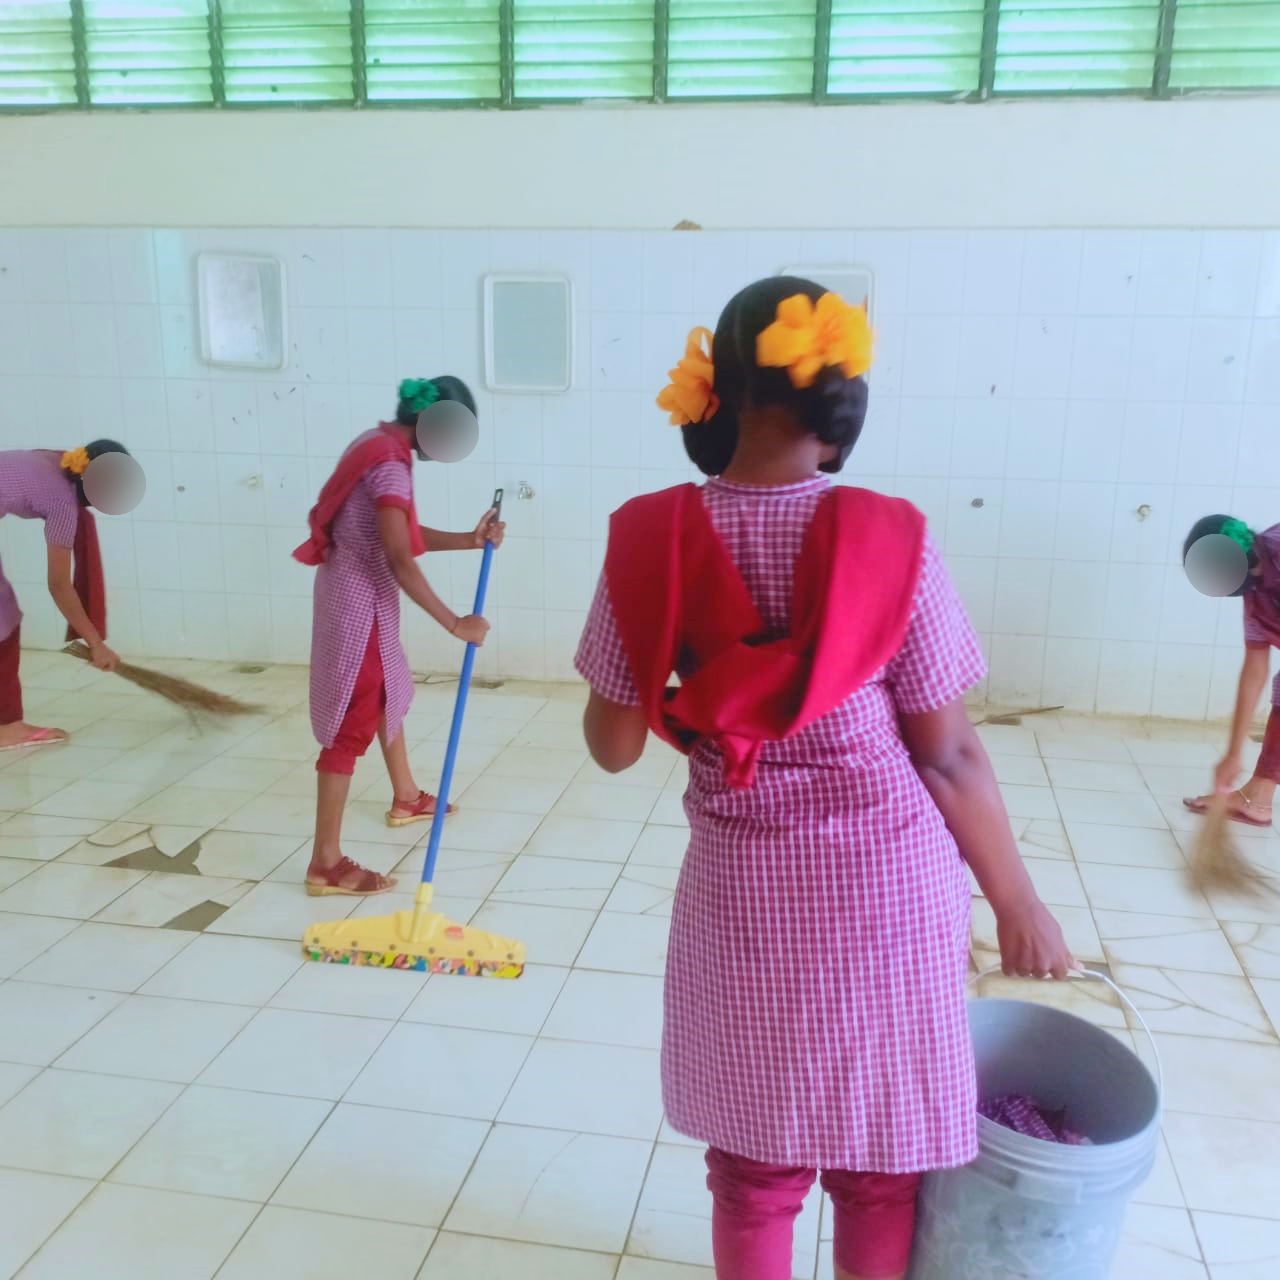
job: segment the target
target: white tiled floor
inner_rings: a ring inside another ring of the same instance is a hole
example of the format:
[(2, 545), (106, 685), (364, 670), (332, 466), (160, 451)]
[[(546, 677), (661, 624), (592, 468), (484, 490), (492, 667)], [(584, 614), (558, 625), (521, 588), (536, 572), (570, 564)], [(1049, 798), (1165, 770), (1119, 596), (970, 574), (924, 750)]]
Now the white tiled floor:
[[(475, 693), (468, 721), (460, 815), (448, 826), (436, 881), (443, 910), (525, 939), (532, 962), (521, 982), (485, 982), (303, 965), (297, 939), (315, 914), (385, 912), (407, 898), (309, 901), (300, 889), (314, 802), (304, 671), (284, 668), (252, 676), (195, 664), (183, 673), (268, 705), (265, 714), (213, 730), (58, 655), (28, 655), (24, 670), (31, 716), (77, 727), (73, 746), (0, 759), (0, 1279), (82, 1276), (87, 1280), (317, 1280), (369, 1273), (393, 1280), (708, 1280), (709, 1214), (700, 1153), (662, 1123), (658, 1079), (662, 971), (672, 890), (685, 842), (675, 756), (655, 749), (629, 777), (608, 779), (588, 763), (575, 728), (582, 694), (571, 688), (517, 686)], [(1280, 909), (1209, 900), (1186, 889), (1181, 869), (1195, 827), (1177, 797), (1205, 780), (1222, 738), (1214, 728), (1039, 716), (1018, 727), (983, 727), (1033, 876), (1083, 960), (1108, 963), (1155, 1028), (1168, 1079), (1165, 1143), (1155, 1175), (1136, 1199), (1114, 1280), (1261, 1280), (1280, 1272)], [(366, 863), (416, 879), (424, 830), (385, 828), (385, 782), (372, 758), (354, 780), (348, 850)], [(411, 752), (432, 787), (454, 689), (421, 688), (407, 728)], [(826, 1275), (830, 1248), (816, 1197), (797, 1230), (796, 1276)], [(1125, 1034), (1123, 1013), (1084, 988), (1045, 988), (1043, 994)], [(199, 876), (107, 865), (151, 849)], [(992, 958), (995, 920), (975, 902), (975, 964)], [(1258, 859), (1280, 868), (1280, 837), (1241, 831)]]

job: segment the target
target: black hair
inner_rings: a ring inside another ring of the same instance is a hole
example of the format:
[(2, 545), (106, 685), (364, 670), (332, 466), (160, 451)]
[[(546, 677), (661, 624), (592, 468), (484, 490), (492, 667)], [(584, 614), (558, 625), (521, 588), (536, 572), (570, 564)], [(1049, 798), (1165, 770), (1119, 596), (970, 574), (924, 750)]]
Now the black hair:
[[(465, 383), (459, 378), (449, 375), (442, 375), (430, 379), (436, 387), (439, 401), (451, 401), (463, 404), (474, 415), (478, 412), (473, 394)], [(401, 399), (397, 407), (396, 420), (399, 424), (412, 427), (416, 425), (420, 410), (413, 408), (409, 401)]]
[[(1222, 514), (1214, 514), (1200, 518), (1192, 527), (1184, 542), (1183, 553), (1184, 564), (1193, 545), (1203, 537), (1222, 533), (1224, 526), (1236, 518)], [(1234, 597), (1244, 596), (1253, 582), (1251, 577), (1247, 577), (1238, 589), (1230, 594)], [(1249, 569), (1252, 570), (1258, 566), (1258, 557), (1252, 549), (1247, 552)]]
[(712, 349), (719, 409), (710, 420), (681, 428), (687, 455), (705, 475), (720, 475), (729, 465), (737, 448), (740, 412), (744, 408), (778, 404), (794, 412), (806, 429), (825, 444), (837, 446), (837, 456), (820, 467), (823, 472), (838, 473), (843, 467), (863, 428), (868, 406), (868, 387), (864, 377), (847, 378), (838, 367), (822, 368), (811, 387), (795, 388), (786, 369), (760, 367), (756, 360), (756, 339), (776, 318), (779, 302), (800, 293), (816, 301), (828, 291), (815, 283), (794, 277), (779, 276), (762, 279), (739, 292), (724, 308), (715, 331)]
[[(90, 464), (97, 458), (106, 454), (119, 453), (128, 456), (129, 452), (126, 447), (116, 441), (108, 439), (99, 439), (88, 444), (85, 448)], [(84, 507), (91, 506), (84, 489), (83, 475), (70, 474), (70, 478), (75, 482), (78, 503)]]

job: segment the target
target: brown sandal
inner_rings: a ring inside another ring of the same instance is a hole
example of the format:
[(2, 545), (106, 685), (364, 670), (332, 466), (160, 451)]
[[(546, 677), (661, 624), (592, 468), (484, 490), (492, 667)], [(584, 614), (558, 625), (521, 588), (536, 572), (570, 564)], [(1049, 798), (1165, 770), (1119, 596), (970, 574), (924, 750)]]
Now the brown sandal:
[[(309, 867), (305, 884), (306, 891), (309, 896), (372, 896), (390, 891), (398, 884), (395, 878), (386, 876), (363, 867), (344, 855), (330, 867), (317, 869), (314, 863)], [(354, 885), (342, 883), (354, 875), (358, 877)]]
[[(1270, 807), (1263, 807), (1252, 801), (1241, 789), (1230, 794), (1229, 799), (1228, 818), (1243, 825), (1259, 828), (1266, 828), (1272, 826), (1272, 812)], [(1207, 815), (1213, 797), (1208, 796), (1184, 798), (1183, 804), (1190, 811), (1202, 816)]]

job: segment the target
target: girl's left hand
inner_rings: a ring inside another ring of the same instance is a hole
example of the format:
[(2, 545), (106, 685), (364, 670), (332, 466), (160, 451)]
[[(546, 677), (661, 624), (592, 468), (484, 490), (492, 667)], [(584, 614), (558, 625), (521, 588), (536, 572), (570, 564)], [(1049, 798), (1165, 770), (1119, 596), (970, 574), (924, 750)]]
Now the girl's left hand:
[(491, 508), (478, 524), (473, 534), (474, 546), (478, 549), (483, 549), (488, 542), (492, 542), (495, 547), (500, 547), (504, 539), (506, 524), (495, 519), (496, 509)]
[(1008, 976), (1065, 979), (1078, 967), (1056, 919), (1039, 899), (1033, 897), (1017, 907), (997, 914), (998, 936), (1004, 974)]

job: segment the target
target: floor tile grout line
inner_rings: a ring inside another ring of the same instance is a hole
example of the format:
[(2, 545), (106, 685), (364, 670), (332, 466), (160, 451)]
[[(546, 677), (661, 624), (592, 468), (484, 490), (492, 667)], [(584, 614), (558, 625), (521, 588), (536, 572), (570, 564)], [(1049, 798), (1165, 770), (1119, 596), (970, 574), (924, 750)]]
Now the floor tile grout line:
[[(80, 1209), (101, 1184), (101, 1181), (93, 1183), (82, 1198), (75, 1204), (41, 1240), (30, 1253), (25, 1256), (11, 1274), (15, 1278), (24, 1270)], [(92, 1183), (93, 1179), (81, 1179)]]

